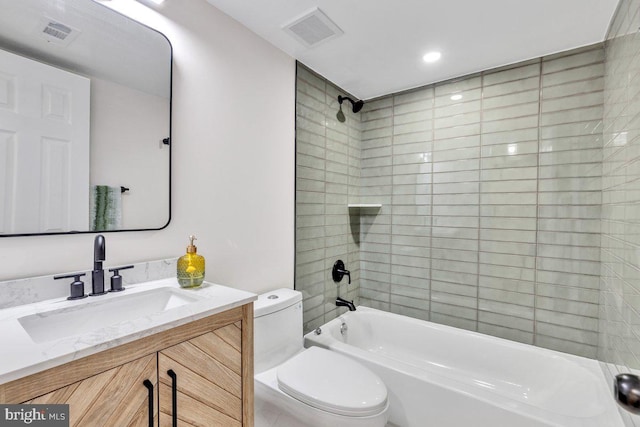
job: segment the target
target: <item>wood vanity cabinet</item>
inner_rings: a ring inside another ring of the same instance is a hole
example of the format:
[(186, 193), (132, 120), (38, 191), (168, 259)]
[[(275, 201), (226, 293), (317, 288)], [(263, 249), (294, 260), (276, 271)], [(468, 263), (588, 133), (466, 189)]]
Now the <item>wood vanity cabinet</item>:
[(242, 306), (71, 362), (0, 386), (0, 403), (69, 403), (71, 426), (110, 426), (153, 427), (196, 426), (253, 427), (253, 303)]
[[(142, 383), (146, 380), (151, 380), (154, 389), (157, 382), (157, 358), (153, 354), (106, 371), (22, 403), (46, 404), (57, 403), (64, 403), (69, 404), (70, 418), (70, 426), (134, 426), (145, 427), (150, 426), (149, 419), (149, 392)], [(157, 421), (157, 405), (154, 404), (153, 417)]]
[(173, 426), (173, 400), (177, 400), (177, 419), (188, 425), (198, 425), (234, 427), (242, 427), (242, 390), (241, 329), (235, 323), (176, 345), (159, 352), (158, 356), (160, 404), (160, 426)]

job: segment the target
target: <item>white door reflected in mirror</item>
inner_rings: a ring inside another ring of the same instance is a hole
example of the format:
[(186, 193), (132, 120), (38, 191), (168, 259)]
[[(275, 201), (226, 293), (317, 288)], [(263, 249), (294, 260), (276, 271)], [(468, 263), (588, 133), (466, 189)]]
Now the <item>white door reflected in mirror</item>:
[(4, 51), (0, 49), (0, 200), (2, 204), (0, 211), (0, 233), (5, 234), (65, 232), (76, 230), (87, 230), (89, 222), (90, 94), (90, 79)]

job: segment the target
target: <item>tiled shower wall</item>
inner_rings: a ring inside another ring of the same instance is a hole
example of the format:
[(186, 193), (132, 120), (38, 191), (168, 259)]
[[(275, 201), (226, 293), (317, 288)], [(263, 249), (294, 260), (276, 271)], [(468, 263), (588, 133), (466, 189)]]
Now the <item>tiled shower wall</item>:
[(640, 33), (640, 0), (622, 0), (609, 31), (606, 44), (606, 65), (605, 88), (603, 185), (600, 323), (599, 359), (616, 364), (621, 371), (640, 368), (640, 267), (640, 156)]
[[(352, 114), (348, 101), (344, 103), (345, 123), (340, 123), (336, 118), (338, 107), (337, 95), (349, 95), (298, 63), (297, 68), (296, 116), (296, 256), (295, 288), (303, 293), (303, 315), (305, 333), (337, 316), (335, 300), (338, 295), (358, 303), (360, 259), (358, 243), (359, 224), (356, 217), (350, 222), (347, 204), (359, 196), (361, 128), (360, 114)], [(331, 268), (337, 259), (342, 259), (351, 274), (351, 285), (347, 284), (347, 276), (338, 285), (331, 279)]]
[[(305, 332), (337, 316), (334, 301), (336, 294), (381, 309), (590, 357), (597, 354), (598, 326), (604, 48), (598, 45), (369, 101), (360, 115), (345, 108), (346, 124), (336, 121), (338, 88), (299, 64), (298, 69), (297, 110), (296, 289), (303, 291)], [(353, 285), (336, 285), (330, 278), (330, 269), (336, 259), (343, 259), (352, 273)], [(348, 211), (347, 202), (382, 203), (381, 210)]]
[(383, 203), (378, 214), (362, 216), (360, 302), (366, 305), (502, 337), (595, 358), (598, 344), (598, 321), (603, 94), (604, 48), (598, 45), (513, 66), (381, 98), (366, 104), (362, 114), (361, 198), (363, 203)]

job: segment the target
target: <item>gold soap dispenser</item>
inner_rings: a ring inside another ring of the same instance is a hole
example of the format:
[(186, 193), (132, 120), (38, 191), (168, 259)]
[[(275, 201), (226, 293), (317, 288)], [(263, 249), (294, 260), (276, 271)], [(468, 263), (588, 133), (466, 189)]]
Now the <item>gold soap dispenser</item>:
[(189, 236), (190, 242), (189, 246), (187, 248), (187, 253), (178, 259), (177, 266), (177, 277), (179, 285), (184, 288), (192, 288), (200, 286), (203, 282), (205, 274), (205, 260), (203, 256), (197, 254), (197, 247), (194, 245), (195, 235)]

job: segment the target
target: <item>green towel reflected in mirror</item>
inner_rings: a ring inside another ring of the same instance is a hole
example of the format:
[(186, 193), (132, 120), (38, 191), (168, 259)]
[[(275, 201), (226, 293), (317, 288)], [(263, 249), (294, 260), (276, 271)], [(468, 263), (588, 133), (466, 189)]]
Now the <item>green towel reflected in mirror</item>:
[(122, 196), (121, 187), (117, 187), (100, 185), (96, 185), (91, 188), (90, 225), (92, 231), (107, 231), (120, 229), (122, 226)]

